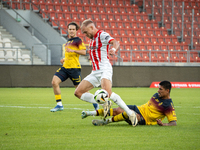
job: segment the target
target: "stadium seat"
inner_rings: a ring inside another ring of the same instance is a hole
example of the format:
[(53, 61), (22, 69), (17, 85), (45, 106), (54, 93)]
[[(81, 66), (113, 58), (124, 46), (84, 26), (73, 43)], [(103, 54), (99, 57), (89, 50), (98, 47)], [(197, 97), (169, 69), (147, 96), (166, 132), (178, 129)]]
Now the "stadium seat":
[[(97, 7), (90, 7), (91, 12), (93, 13), (97, 13), (98, 12)], [(89, 12), (88, 11), (88, 13), (89, 13)]]
[(114, 15), (112, 14), (108, 14), (107, 17), (109, 21), (114, 21), (115, 19), (114, 20)]
[(181, 51), (179, 52), (178, 53), (180, 63), (181, 62), (187, 62), (187, 52), (185, 51)]
[[(120, 15), (123, 22), (125, 21), (128, 21), (128, 16), (126, 15), (120, 14), (119, 17)], [(117, 15), (118, 15), (118, 14), (117, 13)]]
[(138, 45), (139, 50), (146, 50), (146, 46), (144, 45)]
[(62, 6), (67, 5), (67, 4), (66, 0), (60, 0), (60, 1), (62, 5)]
[(105, 0), (101, 1), (103, 0), (97, 0), (97, 5), (102, 6), (103, 5), (103, 1)]
[(131, 45), (131, 44), (128, 39), (127, 37), (122, 37), (122, 43), (121, 41), (122, 45)]
[[(63, 13), (63, 15), (65, 19), (65, 21), (70, 20), (72, 20), (72, 18), (70, 14), (72, 13)], [(73, 13), (74, 17), (76, 16), (77, 17), (75, 14), (77, 13)]]
[(101, 28), (104, 27), (105, 29), (105, 26), (102, 26), (102, 22), (96, 22), (95, 24), (97, 28)]
[(80, 5), (82, 5), (82, 0), (75, 0), (75, 4)]
[[(0, 49), (0, 61), (5, 61), (5, 53), (3, 49)], [(3, 47), (3, 46), (1, 46), (1, 43), (0, 43), (0, 47)], [(3, 45), (3, 44), (2, 44)]]
[(153, 50), (153, 45), (147, 45), (146, 47), (148, 48), (146, 49), (150, 51)]
[(177, 52), (170, 52), (170, 62), (179, 62), (179, 58)]
[[(101, 20), (100, 15), (98, 14), (94, 14), (93, 16), (94, 20), (98, 21)], [(90, 17), (92, 14), (89, 14)]]
[(133, 36), (133, 31), (131, 30), (127, 30), (127, 34), (129, 37)]
[(127, 35), (126, 30), (119, 30), (119, 32), (122, 38), (123, 37), (127, 37)]
[(124, 45), (124, 50), (132, 50), (132, 49), (131, 45), (127, 44), (128, 45)]
[(195, 51), (191, 51), (190, 54), (190, 62), (200, 62), (200, 54), (199, 53)]
[(119, 22), (122, 21), (121, 16), (122, 15), (117, 14), (115, 16), (114, 14), (115, 21)]
[(90, 5), (96, 5), (96, 0), (90, 0)]
[(130, 60), (130, 58), (131, 54), (130, 56), (131, 51), (121, 51), (120, 53), (120, 57), (123, 58), (123, 62), (129, 62)]
[(7, 48), (5, 50), (4, 48), (5, 54), (5, 59), (8, 61), (14, 61), (15, 57), (14, 56), (14, 51), (16, 50)]
[(122, 40), (121, 41), (121, 37), (117, 37), (119, 36), (113, 38), (115, 38), (120, 44)]
[(112, 32), (111, 32), (114, 37), (118, 37), (119, 35), (119, 33), (117, 29), (113, 29)]
[[(115, 14), (118, 14), (119, 12), (119, 8), (117, 7), (112, 7), (112, 11), (111, 12)], [(108, 9), (106, 8), (106, 10), (110, 10)]]
[(116, 28), (116, 23), (114, 22), (110, 22), (110, 26), (113, 30), (114, 29)]

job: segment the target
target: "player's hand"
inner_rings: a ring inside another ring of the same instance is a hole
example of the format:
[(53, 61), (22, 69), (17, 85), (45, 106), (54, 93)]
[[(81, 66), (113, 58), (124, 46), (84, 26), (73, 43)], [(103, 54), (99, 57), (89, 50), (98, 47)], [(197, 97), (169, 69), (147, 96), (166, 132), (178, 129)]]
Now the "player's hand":
[(63, 64), (65, 60), (64, 59), (64, 58), (60, 60), (60, 63)]
[(164, 126), (164, 125), (161, 120), (162, 119), (156, 119), (158, 125), (163, 126)]
[(116, 50), (115, 48), (111, 48), (113, 49), (109, 49), (109, 53), (110, 55), (114, 55)]
[(66, 52), (73, 52), (75, 51), (69, 48), (68, 49), (67, 47)]

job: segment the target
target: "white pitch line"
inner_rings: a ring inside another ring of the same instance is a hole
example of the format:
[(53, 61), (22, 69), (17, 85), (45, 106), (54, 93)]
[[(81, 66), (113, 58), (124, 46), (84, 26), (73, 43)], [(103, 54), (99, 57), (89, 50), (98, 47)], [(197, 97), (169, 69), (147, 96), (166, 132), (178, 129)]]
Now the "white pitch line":
[[(32, 107), (18, 106), (8, 106), (0, 105), (0, 107), (4, 107), (17, 108), (36, 108), (39, 109), (37, 108), (47, 109), (51, 109), (53, 107)], [(68, 108), (64, 107), (64, 109), (70, 109), (83, 110), (83, 108)]]

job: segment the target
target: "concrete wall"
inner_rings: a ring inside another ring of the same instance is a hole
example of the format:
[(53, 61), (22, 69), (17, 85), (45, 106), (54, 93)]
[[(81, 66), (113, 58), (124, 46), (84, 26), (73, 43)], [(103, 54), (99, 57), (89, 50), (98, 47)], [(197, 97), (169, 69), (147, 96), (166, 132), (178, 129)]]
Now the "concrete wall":
[[(161, 67), (149, 66), (147, 67), (143, 66), (119, 67), (115, 66), (117, 67), (113, 67), (114, 72), (113, 79), (113, 87), (149, 87), (152, 81), (158, 81), (165, 80), (174, 81), (187, 81), (196, 82), (200, 81), (200, 67)], [(0, 65), (0, 87), (51, 87), (51, 81), (53, 76), (55, 72), (60, 66), (16, 66), (4, 65)], [(91, 72), (91, 66), (82, 66), (82, 77), (84, 77)], [(67, 80), (60, 85), (63, 86), (72, 87), (73, 85), (71, 81)]]

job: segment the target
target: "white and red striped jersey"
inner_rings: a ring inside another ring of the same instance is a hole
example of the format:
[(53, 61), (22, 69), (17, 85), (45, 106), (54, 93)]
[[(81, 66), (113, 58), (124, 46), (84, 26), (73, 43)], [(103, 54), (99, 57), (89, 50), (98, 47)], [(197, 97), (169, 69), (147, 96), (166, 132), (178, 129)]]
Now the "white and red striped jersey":
[(97, 30), (99, 31), (94, 35), (93, 39), (90, 40), (89, 49), (90, 58), (92, 62), (92, 69), (93, 71), (97, 70), (101, 70), (106, 68), (111, 65), (109, 61), (109, 56), (108, 52), (109, 48), (109, 45), (112, 40), (114, 40), (115, 39), (108, 34), (108, 33), (101, 30)]

